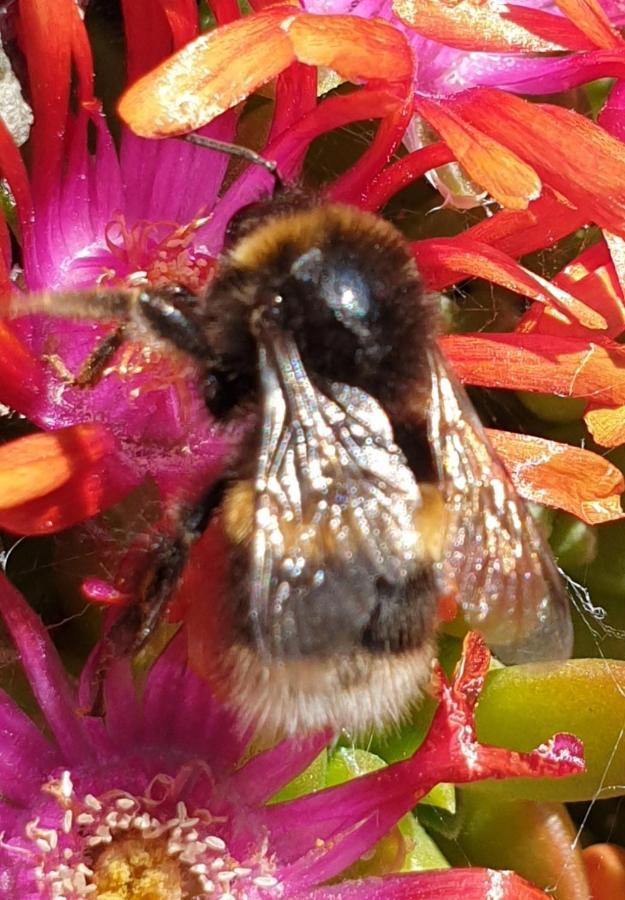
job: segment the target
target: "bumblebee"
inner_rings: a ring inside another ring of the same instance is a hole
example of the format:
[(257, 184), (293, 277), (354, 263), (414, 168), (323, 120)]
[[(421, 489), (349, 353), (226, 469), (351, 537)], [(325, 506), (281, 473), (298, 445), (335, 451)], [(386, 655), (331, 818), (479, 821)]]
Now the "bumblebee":
[[(490, 446), (476, 413), (437, 349), (437, 304), (424, 290), (412, 256), (401, 234), (383, 219), (351, 207), (282, 191), (275, 198), (242, 210), (205, 296), (192, 297), (180, 291), (140, 290), (95, 294), (82, 316), (111, 319), (119, 325), (86, 363), (81, 382), (88, 385), (124, 339), (159, 340), (192, 360), (203, 383), (207, 408), (218, 422), (255, 421), (220, 480), (200, 502), (184, 500), (175, 511), (176, 535), (158, 545), (140, 601), (122, 616), (107, 638), (113, 653), (132, 652), (148, 637), (181, 574), (190, 545), (207, 526), (219, 529), (227, 548), (227, 573), (223, 589), (211, 605), (210, 658), (202, 668), (243, 719), (274, 735), (331, 727), (360, 731), (401, 720), (428, 682), (439, 620), (439, 599), (453, 579), (463, 613), (504, 662), (566, 657), (572, 645), (568, 601), (556, 566), (532, 518)], [(77, 316), (77, 299), (52, 297), (39, 303), (53, 315)]]

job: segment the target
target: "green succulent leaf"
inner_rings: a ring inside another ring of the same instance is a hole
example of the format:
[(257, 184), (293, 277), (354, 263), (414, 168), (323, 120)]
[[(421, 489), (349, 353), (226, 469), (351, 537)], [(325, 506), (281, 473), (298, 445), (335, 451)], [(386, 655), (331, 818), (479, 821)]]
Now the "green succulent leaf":
[(476, 718), (478, 739), (485, 743), (526, 752), (547, 740), (554, 732), (571, 732), (583, 741), (587, 768), (586, 774), (559, 779), (510, 779), (502, 782), (488, 781), (469, 786), (466, 791), (508, 798), (522, 798), (545, 801), (588, 800), (625, 794), (625, 662), (600, 659), (578, 659), (560, 663), (540, 663), (515, 666), (491, 671), (478, 705)]

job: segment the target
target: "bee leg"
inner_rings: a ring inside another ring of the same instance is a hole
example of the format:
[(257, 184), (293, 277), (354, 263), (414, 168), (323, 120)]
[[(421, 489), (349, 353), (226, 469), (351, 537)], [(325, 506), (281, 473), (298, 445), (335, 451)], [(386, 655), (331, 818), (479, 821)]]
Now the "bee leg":
[(126, 657), (132, 657), (144, 647), (152, 636), (180, 580), (191, 546), (200, 537), (223, 498), (228, 483), (225, 478), (215, 484), (195, 507), (178, 509), (170, 535), (157, 535), (148, 551), (149, 564), (143, 578), (139, 583), (137, 599), (125, 607), (110, 628), (100, 645), (100, 656), (96, 663), (93, 687), (94, 697), (86, 715), (99, 716), (104, 715), (104, 684), (108, 670), (114, 661)]
[(94, 386), (102, 377), (106, 367), (124, 340), (125, 330), (123, 325), (119, 325), (116, 329), (105, 337), (98, 343), (82, 365), (74, 381), (74, 386), (81, 388)]
[(125, 329), (123, 325), (119, 325), (115, 330), (104, 337), (95, 347), (83, 363), (78, 373), (74, 375), (68, 370), (61, 358), (56, 355), (47, 355), (43, 358), (52, 367), (59, 378), (72, 387), (85, 388), (95, 386), (103, 376), (105, 369), (114, 354), (124, 341)]

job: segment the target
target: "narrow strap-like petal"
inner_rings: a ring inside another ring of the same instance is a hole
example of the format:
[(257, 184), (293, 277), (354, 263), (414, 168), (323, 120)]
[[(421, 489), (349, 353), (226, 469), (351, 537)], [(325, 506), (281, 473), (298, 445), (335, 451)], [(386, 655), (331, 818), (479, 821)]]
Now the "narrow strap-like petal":
[(93, 752), (88, 740), (77, 704), (76, 694), (63, 667), (59, 656), (39, 618), (28, 605), (22, 596), (8, 581), (4, 576), (0, 574), (0, 614), (19, 651), (25, 672), (50, 729), (63, 753), (66, 764), (71, 764), (91, 758)]
[(62, 758), (59, 750), (48, 741), (25, 713), (21, 711), (10, 697), (0, 691), (0, 794), (4, 800), (20, 805), (32, 800), (38, 795), (41, 785), (53, 769), (62, 764)]
[(316, 889), (297, 896), (294, 900), (305, 897), (309, 900), (457, 900), (484, 900), (490, 898), (503, 900), (545, 900), (546, 894), (514, 873), (476, 868), (462, 869), (454, 869), (377, 878), (371, 878), (356, 882), (345, 882), (335, 885)]
[(265, 802), (305, 769), (321, 752), (331, 738), (331, 732), (321, 732), (306, 739), (299, 740), (295, 738), (286, 739), (276, 746), (254, 757), (248, 762), (232, 777), (231, 782), (250, 805), (259, 805)]

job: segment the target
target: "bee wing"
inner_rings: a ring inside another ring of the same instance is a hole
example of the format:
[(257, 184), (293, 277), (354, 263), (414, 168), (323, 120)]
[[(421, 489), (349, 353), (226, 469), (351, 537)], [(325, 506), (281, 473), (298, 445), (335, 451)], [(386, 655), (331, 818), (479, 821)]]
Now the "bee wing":
[(364, 392), (341, 385), (326, 385), (323, 392), (310, 382), (293, 341), (282, 335), (275, 336), (258, 351), (263, 403), (263, 423), (255, 490), (255, 516), (251, 552), (250, 616), (255, 642), (260, 651), (277, 658), (354, 652), (379, 608), (381, 591), (387, 604), (402, 603), (407, 576), (421, 565), (421, 540), (414, 516), (422, 501), (418, 485), (400, 450), (394, 445), (391, 426), (382, 408)]
[(438, 350), (431, 352), (432, 391), (428, 417), (429, 436), (450, 518), (446, 557), (460, 591), (460, 601), (467, 623), (480, 631), (500, 658), (506, 663), (569, 657), (572, 649), (572, 631), (567, 594), (546, 542), (522, 499), (518, 496), (505, 469), (494, 453), (475, 410), (462, 387), (451, 373)]

